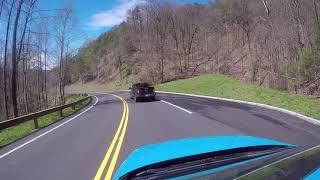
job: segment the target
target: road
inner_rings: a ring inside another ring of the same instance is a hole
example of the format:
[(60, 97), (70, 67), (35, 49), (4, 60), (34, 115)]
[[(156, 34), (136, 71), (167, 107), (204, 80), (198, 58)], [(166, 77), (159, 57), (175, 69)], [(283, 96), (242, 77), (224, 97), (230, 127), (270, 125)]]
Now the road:
[[(222, 135), (249, 135), (263, 137), (301, 146), (311, 147), (320, 144), (320, 127), (289, 115), (264, 108), (215, 100), (177, 95), (158, 94), (159, 101), (136, 103), (129, 99), (128, 93), (115, 93), (119, 96), (104, 94), (96, 94), (90, 107), (75, 115), (36, 132), (29, 136), (0, 149), (0, 169), (1, 179), (8, 180), (34, 180), (39, 179), (43, 180), (98, 179), (103, 179), (109, 175), (115, 173), (117, 169), (129, 154), (130, 152), (143, 145), (181, 138)], [(109, 150), (111, 154), (107, 155)]]

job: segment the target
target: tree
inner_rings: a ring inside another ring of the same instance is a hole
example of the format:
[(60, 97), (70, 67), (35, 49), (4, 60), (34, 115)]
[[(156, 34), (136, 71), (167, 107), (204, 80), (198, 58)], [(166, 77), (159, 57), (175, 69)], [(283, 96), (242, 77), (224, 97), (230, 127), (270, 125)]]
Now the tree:
[(5, 108), (6, 118), (9, 118), (8, 98), (7, 83), (7, 78), (8, 80), (7, 73), (7, 65), (8, 47), (9, 35), (11, 19), (11, 16), (15, 1), (12, 1), (8, 15), (6, 29), (5, 43), (4, 56), (4, 65), (3, 69), (4, 87), (4, 98)]
[(59, 49), (59, 82), (58, 80), (59, 88), (59, 100), (61, 104), (64, 104), (65, 86), (65, 78), (67, 61), (68, 47), (69, 47), (71, 42), (75, 35), (74, 33), (75, 31), (76, 25), (76, 21), (74, 16), (74, 12), (72, 8), (72, 6), (68, 5), (62, 9), (58, 11), (55, 21), (56, 21), (55, 31), (55, 35)]
[(13, 31), (12, 48), (12, 70), (11, 81), (12, 89), (11, 87), (12, 93), (12, 101), (13, 113), (14, 117), (16, 117), (18, 116), (18, 112), (17, 95), (17, 77), (16, 79), (17, 71), (17, 36), (18, 26), (21, 10), (22, 5), (24, 1), (25, 0), (20, 0), (18, 4), (18, 6), (14, 23)]
[[(25, 18), (23, 25), (22, 32), (22, 34), (19, 43), (19, 47), (17, 57), (17, 61), (16, 63), (18, 67), (20, 61), (22, 60), (23, 81), (22, 79), (23, 84), (22, 86), (23, 90), (24, 108), (25, 113), (28, 113), (29, 111), (28, 103), (27, 90), (27, 86), (26, 88), (27, 82), (27, 76), (26, 59), (26, 55), (30, 49), (25, 47), (29, 45), (25, 45), (25, 37), (28, 32), (27, 44), (30, 43), (30, 30), (32, 14), (32, 11), (37, 1), (38, 0), (31, 0), (28, 5), (27, 15), (26, 13)], [(17, 73), (16, 78), (17, 79), (19, 79), (19, 73)], [(23, 56), (22, 54), (24, 50), (26, 51)], [(28, 25), (29, 26), (29, 30), (27, 33)]]

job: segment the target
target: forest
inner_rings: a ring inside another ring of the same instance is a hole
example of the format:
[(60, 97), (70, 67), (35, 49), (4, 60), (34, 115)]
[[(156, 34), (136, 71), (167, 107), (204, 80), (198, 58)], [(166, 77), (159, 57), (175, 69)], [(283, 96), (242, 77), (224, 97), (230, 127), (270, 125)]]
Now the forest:
[(72, 57), (75, 51), (72, 47), (73, 41), (80, 37), (79, 29), (78, 22), (71, 4), (67, 4), (59, 9), (40, 9), (38, 0), (1, 0), (0, 3), (0, 55), (0, 120), (9, 119), (65, 103), (64, 102), (65, 73), (69, 57)]
[(38, 0), (0, 0), (0, 17), (1, 21), (0, 32), (0, 120), (16, 117), (53, 106), (64, 104), (65, 86), (75, 83), (87, 83), (92, 81), (107, 84), (116, 81), (128, 84), (137, 81), (143, 81), (155, 84), (196, 76), (200, 74), (211, 73), (223, 74), (261, 86), (284, 91), (316, 97), (320, 97), (320, 0), (215, 0), (205, 4), (178, 4), (171, 1), (149, 0), (129, 10), (125, 21), (102, 34), (96, 40), (88, 40), (77, 50), (72, 44), (84, 38), (72, 5), (68, 4), (58, 9), (40, 9)]
[(69, 81), (85, 83), (92, 81), (107, 83), (117, 80), (127, 83), (134, 81), (145, 81), (155, 84), (194, 76), (205, 73), (216, 73), (223, 74), (258, 85), (270, 88), (287, 91), (298, 94), (305, 94), (319, 97), (320, 70), (320, 2), (316, 0), (216, 0), (206, 4), (176, 4), (169, 1), (151, 0), (128, 11), (126, 21), (101, 35), (98, 39), (86, 42), (80, 49), (77, 55), (71, 59)]

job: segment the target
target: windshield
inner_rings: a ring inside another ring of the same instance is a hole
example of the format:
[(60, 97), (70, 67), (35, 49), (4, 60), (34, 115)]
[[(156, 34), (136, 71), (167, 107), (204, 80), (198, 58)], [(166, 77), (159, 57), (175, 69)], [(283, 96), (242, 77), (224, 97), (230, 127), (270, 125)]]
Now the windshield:
[(307, 179), (320, 176), (319, 153), (313, 153), (320, 144), (320, 0), (0, 0), (0, 180), (78, 180), (159, 179), (173, 178), (194, 179)]
[(134, 86), (138, 88), (141, 87), (149, 87), (151, 86), (147, 83), (138, 83), (134, 85)]
[(290, 149), (290, 147), (284, 146), (262, 146), (258, 147), (242, 148), (237, 149), (227, 150), (211, 153), (196, 155), (190, 157), (186, 157), (156, 164), (150, 165), (148, 167), (140, 168), (139, 171), (135, 170), (135, 171), (125, 175), (120, 179), (165, 179), (177, 177), (181, 177), (192, 174), (229, 165), (246, 161), (248, 161), (251, 159), (257, 158), (273, 154), (286, 150)]
[[(267, 178), (273, 179), (300, 179), (304, 178), (307, 179), (312, 177), (316, 179), (320, 177), (317, 175), (311, 176), (316, 172), (320, 166), (320, 147), (316, 147), (303, 151), (304, 152), (289, 157), (284, 159), (279, 160), (271, 164), (267, 167), (265, 166), (255, 171), (242, 175), (239, 179), (243, 180), (250, 179), (269, 179)], [(280, 173), (284, 171), (286, 173)]]

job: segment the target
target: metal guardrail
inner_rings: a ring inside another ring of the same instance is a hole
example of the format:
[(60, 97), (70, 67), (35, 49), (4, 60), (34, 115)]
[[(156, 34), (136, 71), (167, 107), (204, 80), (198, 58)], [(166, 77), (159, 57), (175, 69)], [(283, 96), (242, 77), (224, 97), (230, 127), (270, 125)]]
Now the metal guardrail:
[(73, 109), (77, 108), (75, 106), (83, 102), (88, 99), (91, 99), (91, 96), (87, 96), (87, 97), (81, 99), (77, 101), (67, 104), (52, 108), (44, 110), (26, 115), (11, 119), (0, 122), (0, 131), (2, 131), (4, 129), (15, 126), (22, 123), (33, 120), (33, 127), (34, 129), (38, 129), (39, 127), (38, 122), (38, 118), (55, 112), (59, 112), (59, 114), (62, 118), (63, 116), (63, 110), (67, 108), (72, 107)]

